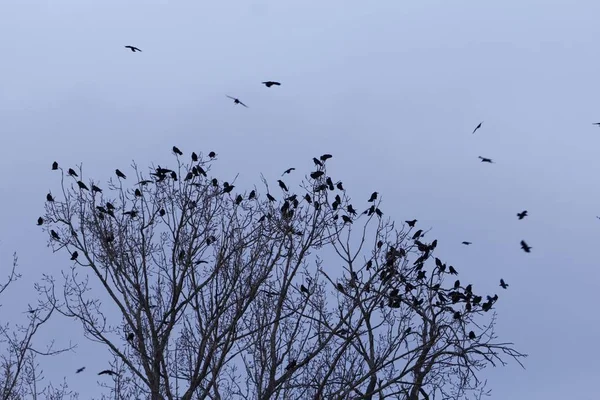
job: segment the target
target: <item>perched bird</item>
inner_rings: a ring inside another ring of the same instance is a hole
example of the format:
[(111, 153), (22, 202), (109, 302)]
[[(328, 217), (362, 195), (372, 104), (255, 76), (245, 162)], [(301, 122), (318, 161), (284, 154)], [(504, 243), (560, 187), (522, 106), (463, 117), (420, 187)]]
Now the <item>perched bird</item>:
[(278, 185), (279, 183), (280, 188), (287, 192), (288, 190), (287, 186), (285, 184), (282, 180), (278, 180)]
[(458, 273), (454, 267), (453, 266), (449, 266), (449, 273), (453, 275), (458, 275)]
[(89, 191), (88, 187), (81, 181), (77, 181), (77, 184), (79, 188), (83, 190), (87, 190)]
[(474, 134), (477, 130), (481, 128), (483, 121), (479, 123), (472, 133)]
[(317, 179), (325, 174), (324, 173), (323, 171), (315, 171), (311, 173), (310, 176), (313, 179)]
[(283, 172), (282, 176), (286, 174), (292, 173), (290, 172), (296, 169), (292, 167), (293, 168), (289, 168)]
[(99, 371), (98, 375), (102, 375), (106, 374), (111, 376), (114, 375), (118, 375), (117, 373), (111, 370), (104, 370), (100, 372)]
[(208, 153), (209, 158), (214, 158), (216, 157), (216, 153), (213, 151), (212, 151)]
[(331, 154), (324, 154), (320, 156), (320, 160), (325, 162), (328, 158), (329, 159), (333, 157)]
[(527, 245), (527, 243), (523, 240), (521, 240), (520, 245), (521, 243), (521, 247), (526, 253), (530, 253), (531, 247)]
[(467, 245), (467, 246), (472, 244), (472, 242), (467, 241), (463, 241), (462, 243), (463, 245)]
[(124, 46), (124, 47), (129, 49), (133, 52), (139, 51), (140, 53), (142, 50), (134, 46), (126, 45), (128, 46)]
[(345, 215), (342, 215), (342, 219), (344, 222), (345, 223), (352, 223), (352, 219), (349, 217)]
[(48, 193), (46, 197), (46, 200), (49, 202), (53, 202), (54, 200), (54, 199), (51, 194), (52, 193)]
[(178, 155), (183, 155), (183, 154), (179, 148), (175, 146), (173, 146), (172, 149), (173, 153), (177, 154)]
[(475, 331), (470, 331), (469, 334), (469, 339), (474, 340), (476, 337), (475, 333), (473, 332)]
[(479, 156), (477, 157), (481, 159), (481, 162), (492, 163), (493, 163), (492, 159)]
[(237, 195), (235, 202), (237, 206), (238, 205), (243, 201), (243, 197), (241, 195)]
[(37, 221), (37, 225), (39, 226), (43, 224), (44, 223), (44, 219), (41, 217), (39, 217)]
[(278, 86), (282, 85), (278, 82), (272, 81), (266, 81), (261, 83), (265, 85), (265, 86), (269, 88), (270, 87), (274, 85)]
[(76, 251), (74, 251), (71, 256), (70, 260), (74, 261), (75, 260), (76, 260), (78, 256), (78, 252)]
[(134, 339), (135, 335), (133, 332), (131, 332), (127, 335), (126, 340), (130, 342)]
[(256, 197), (256, 194), (255, 190), (252, 190), (249, 195), (248, 200), (252, 200), (253, 199)]
[(60, 236), (53, 230), (51, 230), (50, 233), (51, 233), (51, 237), (56, 240), (60, 240)]
[(521, 212), (517, 214), (517, 215), (519, 219), (520, 220), (521, 220), (527, 216), (528, 214), (527, 210), (525, 210)]
[(68, 174), (71, 176), (78, 177), (78, 174), (71, 168), (68, 169)]
[(300, 291), (304, 293), (307, 293), (308, 295), (309, 291), (308, 288), (307, 288), (302, 284), (300, 288)]
[(137, 197), (142, 197), (142, 192), (137, 188), (136, 187), (134, 194)]
[(232, 185), (228, 185), (224, 187), (223, 191), (224, 195), (226, 193), (230, 193), (233, 189), (236, 186)]
[(76, 370), (77, 375), (79, 373), (80, 373), (84, 371), (86, 367), (84, 367), (86, 366), (82, 367)]
[(266, 195), (269, 201), (274, 202), (277, 200), (270, 194), (268, 192)]
[(377, 199), (378, 195), (378, 192), (373, 192), (368, 201), (369, 202), (373, 202)]
[(97, 186), (93, 184), (92, 185), (92, 192), (97, 192), (102, 193), (102, 189), (101, 189)]
[(414, 219), (410, 221), (405, 221), (409, 227), (414, 227), (417, 221), (417, 219)]
[(123, 173), (118, 169), (116, 169), (115, 172), (117, 177), (119, 178), (126, 179), (126, 175)]
[(248, 108), (248, 106), (246, 105), (238, 99), (230, 96), (228, 95), (225, 96), (227, 97), (234, 100), (234, 104), (240, 104), (245, 107)]
[(197, 162), (198, 161), (198, 157), (196, 153), (194, 152), (192, 152), (191, 157), (193, 162)]
[(507, 288), (509, 285), (505, 283), (506, 282), (502, 279), (500, 279), (500, 283), (499, 287), (500, 285), (503, 289), (507, 289)]
[(356, 215), (357, 213), (356, 211), (350, 203), (347, 207), (348, 214), (349, 213), (353, 215)]
[(343, 191), (344, 191), (343, 185), (342, 182), (338, 182), (336, 185), (337, 189)]
[(419, 238), (420, 237), (421, 237), (423, 231), (420, 229), (418, 230), (413, 234), (412, 239), (414, 240)]
[(58, 168), (58, 164), (55, 160), (52, 164), (52, 170), (57, 170)]
[(316, 166), (321, 167), (323, 166), (322, 162), (318, 159), (315, 157), (313, 157), (313, 161)]

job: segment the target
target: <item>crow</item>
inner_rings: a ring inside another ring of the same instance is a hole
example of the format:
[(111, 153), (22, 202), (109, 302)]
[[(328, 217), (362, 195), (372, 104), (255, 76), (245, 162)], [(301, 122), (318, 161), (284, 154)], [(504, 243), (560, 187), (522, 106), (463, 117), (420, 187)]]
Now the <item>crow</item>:
[(481, 159), (481, 162), (493, 163), (492, 159), (479, 156), (477, 157)]
[(137, 197), (142, 197), (142, 192), (137, 188), (136, 187), (134, 194)]
[(77, 181), (77, 184), (80, 189), (87, 190), (89, 191), (88, 187), (81, 181)]
[(193, 179), (194, 175), (193, 172), (188, 172), (184, 180), (184, 181), (188, 181), (192, 179)]
[(347, 209), (348, 213), (353, 214), (351, 215), (356, 215), (357, 213), (356, 211), (351, 204), (347, 206)]
[(517, 214), (517, 215), (519, 219), (520, 220), (521, 220), (527, 216), (528, 214), (527, 210), (525, 210), (521, 212)]
[(86, 366), (82, 367), (76, 370), (77, 375), (79, 373), (80, 373), (84, 371), (86, 367), (84, 367)]
[(383, 214), (381, 210), (379, 208), (375, 208), (375, 212), (377, 215), (377, 216), (381, 218)]
[(378, 192), (373, 192), (368, 201), (369, 202), (373, 202), (377, 199), (378, 195)]
[(342, 219), (344, 222), (345, 223), (352, 223), (352, 219), (349, 217), (345, 215), (342, 215)]
[(245, 107), (248, 108), (250, 108), (238, 99), (230, 96), (228, 95), (225, 96), (227, 97), (234, 100), (234, 104), (240, 104)]
[(308, 288), (307, 288), (302, 284), (300, 288), (300, 291), (304, 293), (307, 293), (308, 295), (309, 291)]
[(475, 333), (472, 331), (470, 331), (469, 334), (469, 339), (474, 340), (476, 337)]
[(134, 46), (128, 45), (123, 47), (130, 49), (133, 52), (139, 51), (140, 53), (142, 50)]
[(287, 192), (288, 190), (287, 186), (285, 184), (282, 180), (278, 180), (278, 185), (279, 183), (280, 188)]
[(48, 193), (46, 197), (46, 200), (49, 202), (53, 202), (54, 200), (54, 199), (51, 194), (52, 193)]
[(160, 209), (159, 212), (159, 214), (162, 218), (166, 213), (166, 211), (164, 209)]
[(236, 205), (238, 205), (243, 201), (243, 197), (240, 195), (239, 194), (236, 198), (235, 203), (236, 201)]
[(253, 199), (256, 197), (256, 194), (255, 190), (252, 190), (249, 195), (248, 200), (252, 200)]
[(449, 266), (449, 273), (453, 275), (458, 275), (458, 273), (453, 266)]
[(102, 193), (102, 189), (101, 189), (97, 186), (93, 184), (92, 185), (92, 192), (97, 192)]
[(280, 82), (272, 81), (266, 81), (261, 83), (267, 87), (268, 88), (269, 88), (274, 85), (279, 86), (282, 84)]
[(179, 148), (175, 146), (173, 146), (172, 149), (173, 153), (177, 154), (178, 155), (183, 155), (183, 154)]
[(322, 162), (318, 159), (314, 157), (313, 156), (313, 161), (316, 166), (321, 167), (323, 166)]
[(60, 236), (53, 230), (50, 231), (50, 232), (53, 239), (58, 240), (60, 240)]
[(68, 174), (71, 176), (78, 177), (77, 173), (71, 168), (68, 169)]
[(343, 191), (344, 191), (343, 185), (342, 182), (338, 182), (336, 185), (337, 189)]
[(130, 342), (134, 339), (135, 335), (133, 332), (131, 332), (127, 335), (126, 340)]
[(531, 247), (527, 245), (527, 243), (523, 240), (521, 240), (520, 245), (521, 243), (521, 247), (526, 253), (530, 253)]
[(192, 152), (191, 157), (193, 162), (197, 162), (198, 161), (198, 157), (196, 153), (194, 152)]
[(100, 372), (99, 371), (98, 375), (102, 375), (106, 374), (111, 376), (114, 375), (118, 375), (117, 373), (111, 370), (104, 370)]
[(507, 288), (509, 285), (505, 283), (506, 282), (502, 279), (500, 279), (500, 283), (499, 287), (500, 285), (503, 289), (507, 289)]
[(173, 171), (171, 171), (171, 175), (170, 175), (173, 180), (176, 181), (177, 181), (177, 173)]
[(463, 241), (462, 243), (463, 245), (467, 245), (467, 246), (472, 244), (472, 242), (467, 241)]
[(412, 237), (413, 241), (414, 240), (418, 238), (421, 237), (423, 231), (420, 229), (416, 231)]
[(210, 157), (208, 158), (214, 158), (216, 157), (216, 153), (214, 151), (210, 151), (212, 152), (209, 152), (208, 156)]
[(58, 164), (55, 160), (52, 164), (52, 170), (57, 170), (58, 168)]
[(407, 223), (410, 228), (414, 227), (417, 221), (417, 219), (414, 219), (410, 221), (405, 221), (405, 223)]
[(277, 200), (270, 194), (268, 192), (266, 195), (269, 201), (274, 202)]
[(227, 185), (223, 190), (223, 194), (228, 193), (230, 193), (233, 189), (236, 186), (232, 185)]
[(310, 176), (313, 179), (317, 179), (325, 174), (324, 173), (323, 171), (315, 171), (311, 173)]
[(283, 172), (282, 176), (286, 174), (292, 173), (290, 172), (296, 169), (292, 167), (290, 168), (289, 168)]
[(75, 260), (76, 260), (78, 256), (78, 252), (76, 251), (74, 251), (71, 256), (70, 260), (74, 261)]
[(320, 156), (320, 160), (324, 162), (328, 159), (332, 158), (333, 156), (330, 154), (324, 154)]
[(483, 121), (480, 123), (479, 123), (472, 133), (474, 134), (477, 130), (481, 128)]
[(118, 169), (116, 169), (115, 172), (117, 177), (119, 178), (126, 179), (126, 175), (123, 173)]
[(37, 221), (37, 225), (39, 226), (43, 224), (44, 223), (44, 219), (41, 217), (39, 217)]

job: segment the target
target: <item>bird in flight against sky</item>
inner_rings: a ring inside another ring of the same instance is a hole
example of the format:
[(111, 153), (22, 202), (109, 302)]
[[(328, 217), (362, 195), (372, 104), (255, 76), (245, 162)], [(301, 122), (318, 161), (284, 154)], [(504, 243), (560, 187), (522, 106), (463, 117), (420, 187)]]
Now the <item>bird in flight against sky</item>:
[(474, 134), (477, 130), (481, 128), (483, 121), (479, 123), (472, 133)]
[(136, 52), (137, 51), (141, 52), (141, 49), (138, 48), (134, 46), (133, 46), (128, 45), (124, 47), (127, 48), (131, 50), (132, 52)]
[(523, 240), (521, 240), (520, 245), (521, 243), (521, 247), (525, 252), (530, 253), (531, 247)]
[(472, 244), (472, 242), (467, 241), (463, 241), (462, 243), (463, 245), (467, 245), (467, 246)]
[(596, 125), (600, 127), (600, 122), (596, 122), (598, 123), (593, 123), (593, 125)]
[(282, 85), (278, 82), (274, 81), (266, 81), (261, 83), (265, 85), (265, 86), (269, 88), (270, 87), (274, 85), (278, 86)]
[(229, 95), (225, 95), (229, 98), (234, 100), (234, 104), (240, 104), (247, 108), (249, 107), (246, 105), (238, 99), (230, 96)]
[(492, 159), (479, 156), (479, 157), (481, 160), (481, 162), (492, 163), (493, 163)]
[(521, 220), (527, 216), (528, 214), (527, 210), (525, 210), (521, 212), (517, 214), (517, 215), (519, 219), (520, 220)]

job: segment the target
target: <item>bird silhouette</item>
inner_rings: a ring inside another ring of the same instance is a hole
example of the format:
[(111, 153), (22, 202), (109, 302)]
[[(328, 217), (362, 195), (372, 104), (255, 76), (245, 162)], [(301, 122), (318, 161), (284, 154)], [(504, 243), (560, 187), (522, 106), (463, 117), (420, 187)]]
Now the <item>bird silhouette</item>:
[(129, 343), (130, 342), (134, 339), (135, 335), (133, 332), (131, 332), (127, 335), (126, 339)]
[(41, 217), (39, 217), (37, 221), (37, 225), (39, 226), (43, 224), (44, 223), (44, 219)]
[(193, 162), (198, 162), (198, 155), (194, 152), (192, 152), (191, 157)]
[(315, 171), (311, 173), (310, 176), (313, 179), (317, 179), (325, 174), (324, 173), (323, 171)]
[(481, 128), (483, 121), (480, 123), (479, 123), (472, 133), (474, 134), (477, 130)]
[(137, 197), (142, 197), (142, 192), (137, 188), (136, 187), (134, 194)]
[(337, 189), (343, 191), (344, 191), (343, 185), (342, 182), (338, 182), (336, 185)]
[(116, 169), (115, 172), (117, 177), (119, 178), (126, 179), (126, 175), (123, 173), (118, 169)]
[(82, 367), (76, 370), (76, 374), (78, 374), (84, 371), (86, 367)]
[(274, 85), (279, 86), (282, 84), (280, 82), (272, 81), (266, 81), (261, 83), (267, 87), (268, 88), (269, 88)]
[(81, 181), (77, 181), (77, 184), (79, 188), (83, 190), (87, 190), (89, 191), (88, 187)]
[(320, 156), (320, 160), (324, 162), (329, 159), (333, 157), (331, 154), (324, 154)]
[(410, 221), (405, 221), (405, 224), (406, 222), (408, 226), (412, 228), (413, 227), (414, 227), (417, 221), (417, 219), (414, 219)]
[(458, 273), (454, 267), (453, 266), (449, 266), (449, 273), (453, 275), (458, 275)]
[(178, 155), (183, 155), (183, 154), (179, 148), (175, 146), (173, 146), (172, 149), (173, 153), (177, 154)]
[(212, 151), (208, 153), (209, 158), (211, 158), (211, 159), (216, 157), (216, 153), (213, 151)]
[(521, 243), (521, 247), (526, 253), (530, 253), (531, 249), (531, 247), (523, 240), (521, 240), (520, 245)]
[(58, 168), (58, 164), (55, 160), (52, 164), (52, 170), (57, 170)]
[(295, 170), (296, 169), (292, 167), (290, 168), (289, 168), (283, 172), (282, 176), (286, 174), (288, 174)]
[(100, 372), (99, 371), (98, 375), (104, 375), (106, 374), (110, 376), (114, 375), (118, 375), (117, 373), (111, 370), (104, 370)]
[(232, 185), (226, 185), (223, 190), (224, 195), (226, 193), (230, 193), (233, 189), (236, 186)]
[(323, 165), (323, 164), (320, 160), (315, 157), (313, 157), (313, 161), (315, 165), (315, 166), (322, 167)]
[(517, 214), (517, 215), (519, 219), (520, 220), (521, 220), (527, 216), (528, 214), (527, 210), (525, 210), (521, 212)]
[(503, 289), (507, 289), (507, 288), (509, 285), (505, 283), (506, 282), (502, 279), (500, 279), (500, 283), (499, 287), (500, 285)]
[(467, 246), (472, 244), (472, 242), (467, 241), (463, 241), (462, 243), (463, 245), (467, 245)]
[(277, 181), (281, 189), (282, 189), (287, 192), (288, 190), (287, 186), (285, 184), (282, 180), (279, 180)]
[(475, 331), (470, 331), (469, 334), (469, 339), (474, 340), (476, 337), (475, 333), (473, 332)]
[(373, 192), (368, 201), (369, 202), (373, 202), (377, 199), (378, 195), (378, 192)]
[(78, 177), (78, 174), (71, 168), (68, 169), (68, 174), (71, 176)]
[(493, 163), (492, 159), (479, 156), (477, 157), (481, 159), (481, 162), (492, 163)]
[(357, 212), (350, 203), (347, 207), (348, 214), (349, 213), (353, 215), (356, 215), (357, 213)]
[(349, 217), (345, 215), (342, 215), (342, 219), (344, 222), (345, 223), (352, 223), (352, 219)]
[(249, 107), (246, 105), (238, 99), (230, 96), (229, 95), (225, 95), (229, 98), (234, 100), (234, 104), (239, 104), (247, 108)]
[(255, 190), (252, 190), (249, 195), (248, 200), (252, 200), (253, 199), (256, 197), (256, 194)]
[(300, 287), (300, 291), (304, 293), (308, 294), (309, 292), (308, 288), (307, 288), (302, 284)]
[(50, 233), (51, 233), (51, 237), (56, 240), (60, 240), (60, 236), (53, 230), (51, 230)]
[(93, 184), (92, 185), (92, 192), (96, 193), (97, 192), (102, 193), (102, 189), (101, 189), (97, 186)]
[(240, 195), (239, 194), (236, 198), (235, 203), (236, 201), (236, 205), (238, 205), (243, 201), (243, 197)]
[(413, 234), (412, 238), (413, 240), (419, 238), (422, 234), (423, 231), (420, 229), (418, 230)]
[(71, 256), (70, 260), (74, 261), (75, 260), (76, 260), (78, 256), (78, 252), (76, 251), (74, 251)]
[(49, 202), (53, 202), (54, 200), (54, 199), (51, 194), (52, 193), (48, 193), (46, 197), (46, 200)]
[(124, 46), (124, 47), (129, 49), (133, 52), (137, 52), (136, 51), (142, 52), (142, 50), (134, 46), (128, 45)]
[(277, 200), (269, 193), (266, 194), (266, 195), (269, 201), (274, 202)]

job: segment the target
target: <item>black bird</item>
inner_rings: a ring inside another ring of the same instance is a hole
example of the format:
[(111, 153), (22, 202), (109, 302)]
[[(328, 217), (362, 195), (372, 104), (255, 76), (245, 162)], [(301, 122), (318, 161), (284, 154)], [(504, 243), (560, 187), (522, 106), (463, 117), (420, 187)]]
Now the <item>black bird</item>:
[(520, 245), (521, 243), (521, 247), (526, 253), (530, 253), (531, 247), (527, 245), (527, 243), (523, 240), (521, 240)]
[(192, 152), (191, 157), (193, 162), (197, 162), (198, 161), (198, 157), (196, 153), (194, 152)]
[(420, 229), (416, 231), (412, 237), (413, 241), (414, 240), (418, 238), (421, 236), (423, 231)]
[(330, 154), (324, 154), (320, 156), (320, 160), (324, 162), (328, 159), (332, 158), (333, 156)]
[(255, 190), (252, 190), (249, 195), (248, 199), (251, 200), (255, 198), (256, 197), (256, 193)]
[(277, 201), (276, 200), (273, 196), (268, 193), (266, 194), (268, 195), (266, 195), (269, 201), (273, 202)]
[(138, 48), (134, 46), (128, 45), (123, 47), (130, 49), (133, 52), (139, 51), (139, 52), (143, 51)]
[(293, 361), (290, 361), (288, 365), (285, 368), (285, 370), (289, 370), (295, 368), (297, 364), (297, 361), (295, 360), (291, 360)]
[(123, 173), (118, 169), (116, 169), (115, 172), (118, 178), (126, 179), (126, 175)]
[(78, 252), (76, 251), (74, 251), (71, 256), (70, 260), (74, 261), (75, 260), (76, 260), (78, 256)]
[(238, 99), (230, 96), (229, 95), (225, 95), (229, 98), (234, 100), (234, 104), (240, 104), (245, 107), (248, 108), (248, 106), (246, 105)]
[(336, 288), (341, 292), (344, 294), (345, 294), (345, 290), (343, 285), (341, 283), (337, 283)]
[(315, 165), (321, 167), (323, 166), (322, 162), (318, 159), (314, 157), (313, 156), (313, 161)]
[(474, 134), (477, 130), (481, 128), (483, 121), (480, 123), (479, 123), (472, 133)]
[(457, 312), (454, 312), (453, 318), (456, 319), (460, 319), (461, 317), (461, 316), (460, 312), (456, 311)]
[(52, 170), (57, 170), (58, 168), (58, 164), (55, 160), (52, 164)]
[(352, 219), (349, 217), (345, 215), (342, 215), (342, 219), (344, 222), (345, 223), (352, 223)]
[(179, 148), (175, 146), (173, 146), (172, 149), (173, 153), (177, 154), (178, 155), (183, 155), (183, 154)]
[(60, 240), (60, 236), (53, 230), (51, 230), (50, 233), (51, 233), (51, 237), (56, 240)]
[(213, 186), (213, 187), (217, 187), (219, 186), (218, 181), (216, 178), (213, 178), (211, 182)]
[(467, 241), (463, 241), (462, 243), (463, 245), (467, 245), (467, 246), (472, 244), (472, 242)]
[(287, 192), (288, 190), (287, 186), (285, 184), (282, 180), (278, 180), (278, 185), (279, 183), (280, 188)]
[(596, 125), (600, 127), (600, 122), (596, 123), (593, 123), (593, 125)]
[(177, 181), (177, 173), (173, 171), (171, 171), (171, 178), (175, 181)]
[(236, 205), (238, 205), (243, 201), (243, 197), (240, 195), (239, 194), (236, 198)]
[(330, 177), (327, 177), (326, 179), (326, 183), (329, 189), (329, 190), (333, 191), (335, 189), (332, 181)]
[(50, 193), (48, 193), (46, 197), (46, 200), (50, 202), (53, 202), (54, 200), (54, 199)]
[(137, 188), (136, 188), (134, 193), (136, 197), (142, 197), (142, 195), (141, 191)]
[(192, 179), (193, 179), (194, 175), (193, 172), (188, 172), (184, 180), (184, 181), (188, 181)]
[(481, 159), (481, 162), (492, 163), (493, 163), (492, 159), (479, 156), (477, 157)]
[(209, 152), (208, 156), (210, 157), (208, 158), (214, 158), (216, 157), (216, 153), (214, 151), (210, 151), (212, 152)]
[(472, 331), (470, 331), (469, 334), (469, 339), (474, 340), (476, 337), (475, 333)]
[(504, 289), (506, 289), (509, 285), (505, 283), (506, 282), (502, 279), (500, 279), (500, 283), (499, 287), (500, 286)]
[(458, 275), (458, 273), (454, 267), (453, 266), (449, 266), (449, 273), (453, 275)]
[(300, 288), (300, 291), (308, 294), (309, 292), (308, 288), (307, 288), (302, 284)]
[(37, 221), (37, 225), (39, 226), (43, 224), (44, 220), (42, 217), (39, 217)]
[(160, 209), (159, 212), (159, 214), (162, 218), (166, 213), (166, 211), (164, 209)]
[(68, 173), (71, 177), (72, 176), (78, 177), (77, 173), (71, 168), (68, 169)]
[(378, 195), (378, 192), (373, 192), (368, 201), (369, 202), (373, 202), (377, 199)]
[(311, 197), (308, 193), (306, 194), (305, 194), (304, 198), (309, 204), (313, 202), (312, 201)]
[(414, 219), (410, 221), (405, 221), (409, 227), (414, 227), (417, 221), (417, 219)]
[(227, 185), (223, 190), (224, 195), (226, 193), (230, 193), (233, 189), (236, 186), (232, 185)]
[(292, 167), (290, 168), (289, 168), (283, 172), (282, 176), (286, 174), (292, 173), (290, 172), (296, 169)]
[(356, 211), (351, 204), (347, 206), (347, 209), (348, 213), (353, 214), (351, 215), (356, 215), (357, 213)]
[(133, 210), (129, 211), (127, 211), (122, 214), (124, 215), (128, 215), (132, 218), (135, 218), (137, 215), (137, 211)]
[(154, 183), (153, 182), (152, 180), (143, 180), (137, 183), (138, 184), (144, 186), (145, 186), (150, 183)]
[(111, 376), (114, 375), (118, 375), (117, 373), (111, 370), (104, 370), (100, 372), (99, 371), (98, 375), (102, 375), (106, 374)]
[(520, 220), (521, 220), (527, 216), (528, 214), (527, 210), (525, 210), (521, 212), (517, 214), (517, 215), (519, 219)]
[(338, 182), (336, 185), (337, 189), (343, 191), (344, 191), (343, 185), (342, 182)]
[(454, 289), (459, 289), (460, 287), (460, 280), (456, 280), (454, 284)]
[(76, 374), (80, 373), (84, 371), (86, 367), (82, 367), (76, 370)]
[(93, 184), (92, 185), (92, 192), (98, 192), (102, 193), (102, 189), (101, 189), (97, 186)]
[(135, 334), (132, 332), (131, 332), (127, 335), (126, 340), (130, 342), (134, 340)]
[(322, 171), (315, 171), (311, 173), (310, 176), (313, 179), (317, 179), (323, 175), (324, 175), (324, 172)]
[(278, 86), (282, 85), (278, 82), (274, 81), (266, 81), (261, 83), (265, 85), (265, 86), (269, 88), (270, 87), (274, 85)]
[(381, 218), (383, 214), (381, 210), (379, 208), (375, 208), (375, 212), (377, 215), (377, 216)]
[(77, 181), (77, 184), (80, 189), (87, 190), (89, 191), (88, 187), (81, 181)]

